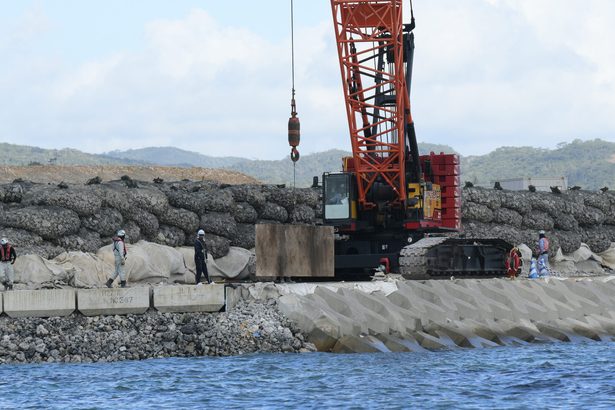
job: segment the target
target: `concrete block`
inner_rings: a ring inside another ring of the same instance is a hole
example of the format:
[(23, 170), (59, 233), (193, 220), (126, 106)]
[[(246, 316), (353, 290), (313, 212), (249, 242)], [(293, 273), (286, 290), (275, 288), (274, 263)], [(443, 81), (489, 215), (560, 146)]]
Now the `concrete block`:
[(328, 309), (325, 302), (315, 295), (299, 296), (292, 294), (281, 296), (278, 303), (281, 312), (294, 323), (303, 333), (307, 338), (307, 340), (315, 345), (319, 352), (327, 352), (331, 351), (340, 337), (344, 334), (356, 334), (360, 333), (360, 328), (354, 329), (352, 323), (346, 318)]
[(108, 315), (141, 314), (145, 313), (150, 306), (150, 287), (131, 287), (129, 288), (115, 288), (85, 289), (77, 291), (77, 308), (82, 314), (87, 316)]
[(386, 352), (392, 352), (386, 345), (376, 338), (369, 336), (359, 336), (345, 335), (340, 338), (332, 349), (332, 352), (337, 353), (363, 353)]
[(268, 278), (273, 277), (334, 277), (334, 228), (330, 226), (280, 225), (256, 224), (256, 276)]
[(377, 337), (393, 352), (427, 352), (428, 350), (424, 348), (412, 337), (407, 335), (402, 339), (394, 336), (388, 335), (378, 335)]
[(329, 302), (322, 297), (316, 294), (312, 294), (305, 296), (305, 300), (320, 314), (330, 317), (335, 321), (341, 333), (340, 335), (347, 334), (357, 335), (368, 332), (367, 326), (361, 322), (356, 320), (353, 316), (348, 316), (329, 306)]
[(221, 284), (193, 286), (189, 285), (181, 286), (166, 286), (154, 288), (154, 293), (153, 297), (154, 303), (154, 308), (162, 312), (219, 312), (225, 305), (225, 286)]
[(314, 295), (322, 298), (328, 305), (331, 309), (349, 318), (353, 321), (362, 325), (364, 332), (376, 334), (381, 333), (389, 333), (389, 325), (385, 318), (365, 308), (355, 297), (352, 291), (344, 290), (348, 293), (344, 294), (335, 292), (323, 287), (316, 287)]
[(13, 318), (22, 317), (46, 317), (67, 316), (74, 312), (76, 308), (75, 291), (72, 289), (50, 289), (46, 290), (17, 290), (5, 292), (3, 299), (4, 311), (8, 316)]
[(225, 288), (226, 311), (228, 312), (235, 308), (236, 305), (243, 299), (242, 294), (242, 286), (235, 288), (229, 286)]

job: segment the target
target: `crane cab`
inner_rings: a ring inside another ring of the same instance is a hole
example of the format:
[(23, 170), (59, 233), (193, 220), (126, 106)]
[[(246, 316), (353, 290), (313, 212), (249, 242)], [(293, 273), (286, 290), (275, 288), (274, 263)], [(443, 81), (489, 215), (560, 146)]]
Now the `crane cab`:
[(326, 225), (341, 226), (351, 226), (356, 222), (357, 216), (357, 198), (355, 186), (355, 179), (353, 173), (343, 172), (338, 173), (327, 173), (323, 174), (323, 205), (324, 221)]

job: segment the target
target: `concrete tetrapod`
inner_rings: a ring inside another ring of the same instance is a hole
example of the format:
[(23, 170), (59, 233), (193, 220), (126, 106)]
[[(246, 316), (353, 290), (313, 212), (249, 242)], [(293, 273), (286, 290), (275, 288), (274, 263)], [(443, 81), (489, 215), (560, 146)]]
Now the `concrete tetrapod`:
[[(487, 288), (490, 284), (489, 281), (479, 281), (469, 284), (464, 288), (478, 296), (479, 303), (478, 306), (482, 311), (482, 316), (488, 316), (489, 319), (505, 319), (515, 321), (524, 315), (520, 314), (515, 310), (515, 305), (505, 303), (508, 297), (504, 298), (495, 290), (488, 291)], [(503, 294), (510, 295), (510, 292), (502, 291)], [(522, 302), (517, 306), (523, 306)], [(459, 285), (459, 289), (464, 287)], [(527, 315), (529, 318), (529, 313)]]
[(341, 336), (340, 325), (336, 315), (324, 308), (321, 303), (314, 302), (306, 297), (290, 294), (279, 297), (278, 305), (281, 312), (293, 322), (305, 334), (307, 339), (316, 346), (318, 351), (331, 351)]
[(453, 312), (447, 311), (442, 306), (427, 300), (421, 298), (414, 290), (413, 285), (407, 282), (398, 282), (398, 291), (390, 294), (388, 298), (392, 303), (400, 306), (401, 307), (419, 312), (418, 317), (420, 317), (423, 324), (430, 321), (440, 322), (444, 322), (448, 319), (458, 319), (458, 315)]
[[(476, 301), (481, 299), (481, 295), (473, 289), (469, 289), (459, 286), (453, 282), (433, 281), (430, 284), (434, 291), (444, 300), (448, 300), (452, 306), (451, 309), (457, 311), (460, 319), (473, 318), (477, 320), (486, 319), (493, 319), (496, 315), (492, 308), (487, 309), (483, 299), (480, 303)], [(506, 317), (504, 314), (502, 317)]]
[[(515, 281), (519, 283), (517, 286), (523, 289), (531, 288), (531, 294), (544, 306), (548, 309), (556, 312), (557, 316), (555, 319), (578, 318), (583, 318), (583, 311), (572, 309), (567, 303), (563, 303), (548, 294), (543, 286), (550, 286), (547, 284), (542, 285), (534, 281)], [(555, 291), (551, 292), (555, 294)]]
[(327, 301), (319, 295), (315, 294), (305, 295), (305, 299), (317, 305), (321, 311), (334, 318), (339, 325), (340, 335), (350, 334), (355, 335), (359, 335), (366, 332), (364, 324), (357, 322), (353, 317), (341, 312), (338, 310), (331, 308)]
[(335, 353), (363, 353), (386, 352), (391, 352), (391, 350), (381, 341), (373, 336), (367, 335), (356, 336), (352, 335), (343, 335), (337, 342), (332, 350)]
[(377, 337), (384, 343), (387, 348), (393, 352), (424, 352), (429, 351), (420, 345), (414, 337), (405, 334), (403, 338), (392, 335), (378, 335)]
[(389, 327), (386, 319), (379, 315), (364, 308), (354, 297), (353, 293), (345, 289), (339, 289), (337, 293), (322, 287), (316, 287), (314, 295), (319, 296), (326, 302), (331, 309), (350, 318), (354, 323), (360, 324), (362, 333), (373, 334), (389, 333)]
[(370, 294), (359, 291), (354, 292), (357, 301), (364, 307), (386, 319), (389, 324), (390, 332), (402, 335), (413, 332), (421, 329), (421, 322), (419, 318), (415, 316), (413, 312), (402, 308), (389, 301), (386, 296), (380, 292), (374, 292)]
[(424, 331), (434, 336), (441, 338), (446, 337), (453, 341), (458, 347), (491, 347), (498, 346), (497, 344), (481, 337), (477, 335), (462, 322), (458, 321), (450, 321), (447, 323), (437, 323), (433, 322), (424, 327)]
[(522, 318), (527, 319), (531, 317), (530, 312), (526, 303), (517, 293), (511, 290), (510, 285), (501, 281), (495, 281), (486, 280), (476, 283), (471, 283), (467, 281), (459, 281), (458, 286), (469, 290), (477, 294), (481, 304), (484, 298), (502, 304), (508, 308), (513, 317), (507, 320), (517, 321)]
[(575, 286), (573, 281), (569, 287), (562, 280), (555, 279), (537, 283), (544, 285), (543, 286), (544, 290), (548, 295), (569, 306), (576, 311), (583, 312), (584, 315), (595, 313), (599, 313), (603, 310), (598, 303), (591, 299), (587, 298), (587, 294), (584, 294), (584, 289), (580, 286)]
[(555, 307), (546, 305), (533, 291), (534, 290), (521, 285), (517, 285), (517, 281), (510, 281), (505, 288), (508, 293), (512, 295), (513, 298), (519, 297), (527, 310), (529, 314), (529, 319), (536, 321), (544, 321), (559, 319), (559, 314)]

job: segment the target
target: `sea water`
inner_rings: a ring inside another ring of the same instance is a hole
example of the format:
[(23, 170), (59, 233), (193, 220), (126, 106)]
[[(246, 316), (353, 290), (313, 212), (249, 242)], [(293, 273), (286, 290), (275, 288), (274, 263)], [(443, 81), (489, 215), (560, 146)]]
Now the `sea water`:
[(41, 364), (0, 366), (0, 408), (115, 408), (139, 409), (148, 408), (188, 409), (193, 408), (445, 408), (602, 408), (615, 409), (615, 343), (595, 342), (582, 344), (562, 343), (479, 349), (464, 349), (419, 353), (339, 354), (261, 354), (220, 358), (174, 358), (95, 364)]

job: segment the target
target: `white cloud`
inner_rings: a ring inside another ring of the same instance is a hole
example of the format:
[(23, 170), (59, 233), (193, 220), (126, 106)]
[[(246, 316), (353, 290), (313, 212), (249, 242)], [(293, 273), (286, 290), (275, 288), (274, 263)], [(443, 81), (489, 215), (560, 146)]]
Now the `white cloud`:
[(27, 46), (31, 40), (47, 32), (52, 29), (53, 25), (51, 21), (44, 12), (40, 5), (36, 4), (27, 9), (24, 15), (18, 21), (5, 22), (4, 27), (0, 27), (0, 51), (6, 48), (21, 47)]
[[(286, 123), (290, 110), (290, 38), (272, 40), (246, 29), (222, 24), (206, 11), (195, 9), (182, 19), (152, 21), (144, 28), (146, 45), (141, 51), (123, 51), (72, 67), (56, 57), (16, 53), (15, 41), (7, 48), (0, 47), (0, 58), (8, 62), (0, 70), (0, 120), (4, 125), (3, 140), (52, 147), (69, 146), (95, 152), (158, 145), (172, 145), (212, 155), (234, 155), (275, 159), (287, 154)], [(465, 153), (482, 153), (502, 145), (551, 145), (578, 137), (615, 139), (615, 50), (610, 45), (615, 29), (610, 23), (615, 15), (615, 4), (606, 0), (541, 0), (444, 0), (437, 2), (415, 2), (417, 48), (412, 103), (420, 141), (449, 144)], [(350, 147), (330, 15), (324, 15), (321, 24), (308, 27), (296, 24), (297, 100), (302, 126), (301, 153)], [(49, 22), (31, 27), (54, 27)], [(35, 41), (37, 34), (33, 30), (28, 41)]]
[(615, 118), (611, 114), (615, 108), (614, 78), (615, 56), (606, 39), (615, 38), (615, 28), (606, 22), (615, 16), (615, 5), (607, 1), (539, 1), (493, 0), (458, 2), (449, 0), (430, 4), (422, 12), (418, 30), (414, 102), (417, 125), (424, 138), (448, 143), (465, 153), (483, 153), (502, 145), (536, 145), (553, 147), (558, 142), (575, 138), (601, 138), (615, 140)]

